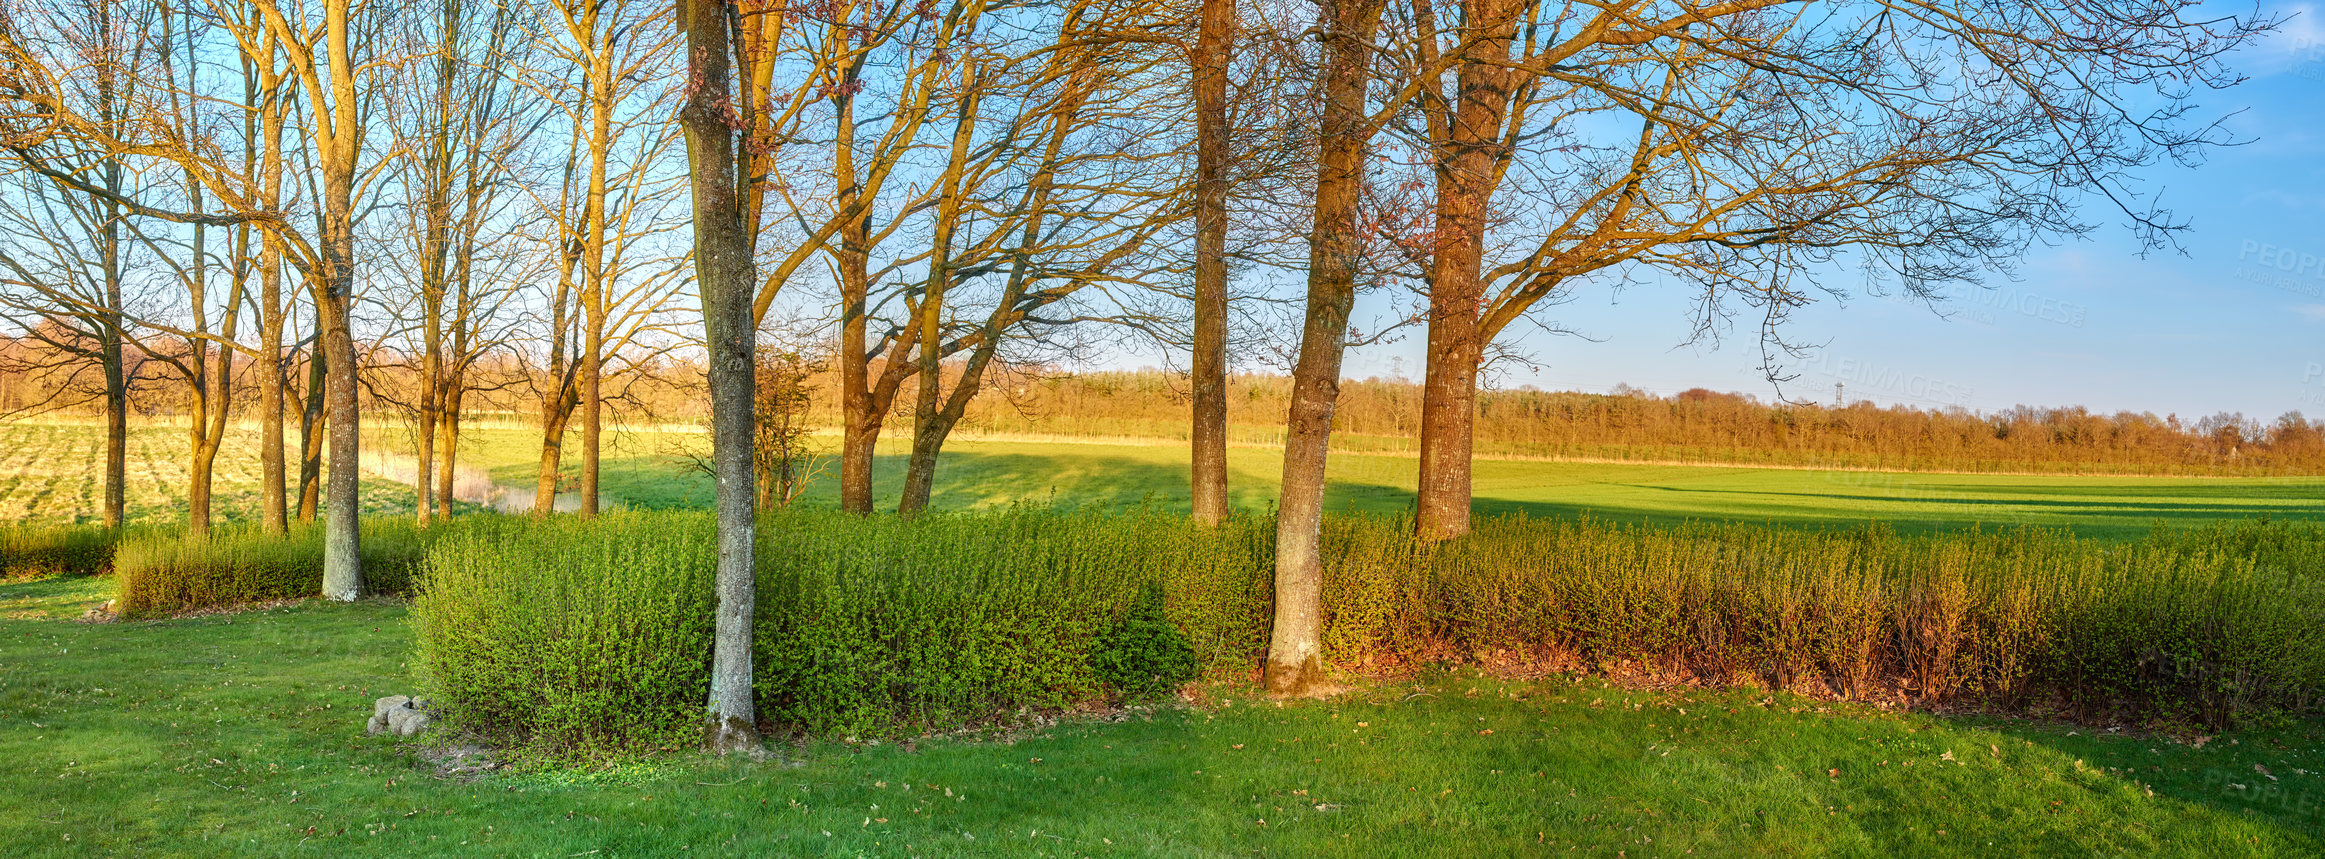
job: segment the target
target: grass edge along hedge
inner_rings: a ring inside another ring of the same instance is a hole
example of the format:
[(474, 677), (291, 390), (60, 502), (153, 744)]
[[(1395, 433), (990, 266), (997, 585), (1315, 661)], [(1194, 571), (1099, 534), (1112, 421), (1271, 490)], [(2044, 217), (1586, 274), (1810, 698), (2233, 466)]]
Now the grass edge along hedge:
[[(1481, 520), (1473, 535), (1436, 546), (1417, 546), (1397, 519), (1348, 517), (1326, 525), (1325, 646), (1340, 666), (1458, 662), (1500, 653), (1857, 698), (1901, 690), (1917, 700), (2013, 708), (2062, 706), (2078, 714), (2220, 725), (2259, 712), (2314, 709), (2325, 677), (2325, 528), (2264, 522), (2154, 532), (2139, 541), (2109, 543), (2035, 529), (1900, 537), (1881, 527), (1823, 530), (1720, 524), (1657, 526), (1504, 517)], [(1265, 649), (1272, 523), (1246, 517), (1210, 532), (1168, 513), (1024, 508), (900, 519), (788, 510), (761, 523), (756, 668), (762, 715), (790, 728), (825, 736), (900, 734), (968, 725), (1026, 709), (1069, 709), (1115, 692), (1100, 675), (1143, 593), (1160, 592), (1162, 614), (1202, 665), (1249, 669)], [(710, 621), (711, 528), (707, 514), (625, 514), (590, 523), (563, 520), (439, 540), (430, 548), (414, 609), (424, 683), (459, 723), (517, 746), (583, 756), (692, 745), (706, 687)]]

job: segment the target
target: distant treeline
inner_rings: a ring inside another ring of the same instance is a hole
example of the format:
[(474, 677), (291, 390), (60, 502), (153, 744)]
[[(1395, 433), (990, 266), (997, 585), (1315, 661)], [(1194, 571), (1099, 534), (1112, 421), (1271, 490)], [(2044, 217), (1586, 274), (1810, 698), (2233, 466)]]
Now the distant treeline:
[[(2226, 413), (2194, 420), (2144, 413), (2097, 414), (2081, 407), (2019, 407), (1988, 414), (1960, 408), (1934, 410), (1859, 401), (1842, 406), (1769, 402), (1749, 395), (1694, 389), (1667, 397), (1621, 387), (1609, 394), (1528, 390), (1483, 391), (1478, 398), (1477, 444), (1480, 455), (1594, 458), (1933, 470), (2208, 474), (2325, 473), (2325, 424), (2291, 412), (2269, 423)], [(965, 427), (984, 432), (1184, 439), (1187, 425), (1186, 384), (1175, 374), (1151, 370), (1019, 376), (974, 407)], [(1377, 378), (1343, 383), (1335, 428), (1334, 445), (1355, 450), (1412, 450), (1418, 433), (1421, 391), (1417, 383)], [(1291, 381), (1284, 376), (1244, 375), (1230, 379), (1232, 433), (1238, 443), (1280, 443)]]
[[(2229, 412), (2193, 419), (2142, 412), (2094, 413), (2082, 407), (2016, 407), (1998, 412), (1879, 405), (1862, 400), (1842, 405), (1767, 401), (1752, 395), (1695, 388), (1667, 397), (1619, 385), (1611, 394), (1520, 389), (1482, 391), (1478, 399), (1477, 450), (1481, 455), (1944, 471), (2144, 474), (2309, 475), (2325, 473), (2325, 423), (2293, 411), (2268, 422)], [(998, 370), (964, 415), (960, 429), (967, 433), (1185, 440), (1189, 431), (1188, 386), (1184, 375), (1156, 369), (1084, 372), (1016, 366)], [(1410, 452), (1417, 446), (1422, 390), (1413, 381), (1373, 378), (1342, 383), (1333, 446), (1351, 451)], [(705, 419), (702, 369), (691, 361), (665, 359), (610, 378), (608, 405), (619, 423), (691, 423)], [(1245, 373), (1230, 377), (1230, 442), (1245, 445), (1280, 445), (1290, 389), (1287, 376)], [(535, 423), (538, 369), (505, 359), (474, 370), (499, 381), (470, 398), (471, 413), (488, 411)], [(57, 376), (0, 372), (0, 406), (27, 411), (93, 412), (92, 404), (55, 391)], [(821, 367), (805, 377), (808, 424), (830, 430), (841, 424), (836, 373)], [(133, 372), (132, 412), (166, 416), (184, 411), (182, 390)], [(396, 393), (407, 385), (403, 366), (386, 362), (365, 369), (367, 411), (396, 411)], [(909, 427), (913, 382), (907, 379), (894, 399), (889, 418)]]

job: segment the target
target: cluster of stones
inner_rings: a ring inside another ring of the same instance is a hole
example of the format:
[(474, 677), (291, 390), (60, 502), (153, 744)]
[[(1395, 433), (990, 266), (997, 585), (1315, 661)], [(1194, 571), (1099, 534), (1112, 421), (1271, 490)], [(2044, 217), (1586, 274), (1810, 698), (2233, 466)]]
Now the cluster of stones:
[(426, 730), (432, 720), (426, 701), (401, 695), (378, 698), (373, 713), (367, 725), (367, 733), (374, 735), (386, 733), (401, 737), (415, 736)]

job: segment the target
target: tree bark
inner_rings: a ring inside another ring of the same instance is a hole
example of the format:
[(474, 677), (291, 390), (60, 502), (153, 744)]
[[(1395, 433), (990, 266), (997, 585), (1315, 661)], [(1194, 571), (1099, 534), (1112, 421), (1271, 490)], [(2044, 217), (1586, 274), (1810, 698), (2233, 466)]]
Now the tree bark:
[(1484, 309), (1483, 254), (1491, 202), (1506, 160), (1500, 144), (1515, 74), (1508, 68), (1519, 5), (1511, 0), (1465, 0), (1456, 75), (1456, 96), (1450, 106), (1437, 98), (1428, 107), (1434, 110), (1436, 204), (1429, 286), (1428, 340), (1422, 408), (1415, 525), (1418, 538), (1441, 541), (1470, 531), (1476, 387), (1485, 338), (1479, 322)]
[(916, 321), (920, 328), (913, 445), (898, 509), (899, 515), (913, 515), (925, 509), (931, 497), (937, 455), (951, 426), (941, 413), (944, 304), (951, 280), (953, 234), (959, 218), (961, 203), (961, 184), (977, 119), (977, 65), (965, 64), (962, 72), (961, 97), (931, 241), (932, 253)]
[(337, 601), (353, 601), (364, 592), (360, 558), (360, 411), (357, 357), (349, 319), (354, 283), (354, 188), (362, 134), (348, 21), (350, 0), (331, 0), (324, 13), (333, 110), (328, 141), (321, 158), (321, 249), (323, 277), (315, 289), (319, 341), (331, 379), (325, 399), (329, 422), (330, 460), (324, 502), (324, 596)]
[[(441, 515), (449, 516), (453, 508), (457, 476), (457, 455), (462, 403), (465, 389), (455, 379), (446, 394), (447, 399), (439, 413), (439, 425), (437, 433), (438, 452), (438, 478), (436, 482), (436, 507)], [(422, 474), (423, 483), (428, 475)]]
[[(105, 310), (99, 329), (100, 360), (103, 377), (106, 432), (101, 520), (105, 528), (117, 530), (123, 526), (125, 513), (127, 411), (127, 378), (123, 349), (125, 314), (123, 299), (123, 269), (120, 250), (121, 208), (108, 202), (100, 208), (106, 213), (103, 239)], [(111, 190), (118, 191), (121, 183), (118, 162), (107, 161), (106, 172)]]
[(605, 256), (608, 153), (610, 148), (614, 87), (611, 77), (611, 51), (599, 50), (594, 53), (590, 76), (592, 84), (592, 150), (590, 156), (581, 265), (583, 276), (582, 304), (585, 328), (581, 363), (582, 457), (580, 514), (586, 518), (598, 515), (602, 434), (602, 383), (607, 315)]
[(1321, 650), (1321, 531), (1329, 442), (1361, 251), (1360, 206), (1367, 146), (1372, 130), (1365, 111), (1372, 43), (1383, 11), (1381, 0), (1324, 0), (1322, 12), (1321, 124), (1305, 320), (1289, 408), (1277, 537), (1274, 620), (1264, 677), (1266, 691), (1277, 696), (1305, 696), (1329, 690)]
[(840, 475), (840, 505), (845, 512), (867, 514), (872, 510), (872, 472), (876, 444), (886, 409), (874, 407), (867, 350), (869, 212), (856, 211), (862, 191), (854, 160), (855, 143), (851, 132), (854, 121), (852, 92), (834, 96), (837, 127), (842, 129), (834, 146), (835, 174), (841, 182), (834, 205), (847, 215), (838, 232), (841, 246), (836, 265), (842, 296), (840, 358), (843, 432)]
[[(433, 384), (423, 386), (418, 418), (414, 426), (415, 476), (412, 484), (415, 497), (415, 513), (418, 526), (427, 527), (433, 520), (435, 494), (432, 486), (436, 463), (435, 459), (437, 420), (436, 391)], [(430, 370), (423, 370), (423, 374), (430, 374)]]
[(545, 414), (542, 444), (538, 461), (534, 504), (531, 512), (534, 519), (545, 519), (555, 511), (554, 505), (560, 474), (563, 437), (566, 423), (563, 418)]
[(324, 596), (337, 601), (351, 601), (363, 596), (359, 530), (360, 502), (360, 421), (357, 382), (353, 377), (357, 358), (347, 315), (353, 271), (351, 223), (342, 221), (331, 224), (325, 238), (326, 267), (333, 272), (332, 281), (317, 286), (314, 298), (318, 307), (320, 341), (329, 378), (325, 399), (329, 449), (329, 469), (323, 492), (324, 546)]
[[(289, 530), (285, 493), (287, 489), (285, 451), (286, 368), (282, 359), (284, 318), (281, 289), (281, 254), (279, 241), (271, 231), (262, 231), (264, 244), (260, 264), (261, 309), (259, 355), (257, 363), (261, 418), (260, 457), (261, 461), (260, 514), (262, 531), (272, 535), (283, 535)], [(279, 181), (279, 173), (269, 177), (269, 183)]]
[(325, 444), (323, 438), (328, 426), (328, 417), (325, 407), (327, 392), (332, 383), (326, 360), (319, 343), (309, 348), (307, 385), (304, 393), (300, 424), (300, 463), (298, 521), (312, 523), (316, 518), (320, 504), (324, 452)]
[[(283, 352), (283, 337), (286, 313), (282, 288), (283, 242), (275, 230), (261, 230), (259, 348), (257, 364), (262, 430), (260, 442), (261, 474), (261, 528), (267, 534), (282, 535), (288, 532), (287, 481), (284, 438), (287, 378)], [(283, 85), (271, 61), (251, 64), (259, 78), (257, 103), (260, 140), (260, 204), (272, 209), (280, 206), (282, 173)]]
[(713, 464), (717, 487), (716, 616), (705, 740), (711, 749), (725, 753), (757, 747), (752, 652), (755, 605), (753, 440), (754, 396), (753, 250), (744, 223), (738, 130), (728, 124), (724, 114), (732, 109), (733, 43), (730, 28), (736, 24), (737, 11), (721, 0), (680, 0), (677, 16), (688, 46), (690, 86), (680, 117), (687, 145), (694, 214), (696, 275), (701, 294), (712, 401)]
[(1198, 150), (1194, 219), (1195, 227), (1190, 436), (1192, 516), (1198, 523), (1213, 527), (1230, 515), (1227, 475), (1227, 263), (1226, 259), (1228, 176), (1231, 159), (1226, 99), (1228, 66), (1237, 8), (1234, 0), (1202, 0), (1198, 36), (1191, 60)]

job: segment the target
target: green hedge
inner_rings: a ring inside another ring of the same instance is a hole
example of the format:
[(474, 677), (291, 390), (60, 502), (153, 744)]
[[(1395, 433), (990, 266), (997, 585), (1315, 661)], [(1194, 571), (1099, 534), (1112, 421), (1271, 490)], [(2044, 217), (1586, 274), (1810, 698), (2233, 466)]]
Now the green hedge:
[[(1142, 592), (1187, 557), (1212, 557), (1238, 543), (1201, 536), (1174, 517), (1028, 511), (993, 515), (930, 515), (911, 521), (792, 511), (763, 520), (759, 542), (756, 684), (761, 712), (784, 723), (825, 735), (891, 735), (1004, 717), (1023, 708), (1056, 709), (1115, 693), (1150, 694), (1155, 683), (1191, 678), (1197, 647), (1149, 608), (1136, 635), (1125, 634)], [(432, 696), (454, 708), (463, 724), (540, 752), (587, 757), (694, 743), (706, 695), (714, 532), (705, 514), (622, 513), (591, 522), (567, 519), (491, 535), (463, 535), (433, 545), (413, 608), (420, 655)], [(1256, 604), (1247, 600), (1232, 623), (1206, 632), (1208, 642), (1247, 641)], [(1214, 563), (1210, 568), (1247, 579), (1245, 563)], [(1108, 677), (1137, 688), (1109, 689)]]
[[(1329, 520), (1325, 537), (1325, 650), (1336, 665), (1386, 670), (1445, 662), (1517, 660), (1869, 698), (1895, 697), (2219, 725), (2256, 712), (2314, 708), (2325, 678), (2325, 529), (2265, 522), (2156, 532), (2137, 542), (2099, 542), (2038, 530), (1900, 537), (1885, 529), (1817, 530), (1737, 525), (1656, 526), (1501, 518), (1481, 520), (1474, 535), (1435, 546), (1416, 545), (1400, 519), (1354, 517)], [(1246, 671), (1259, 662), (1268, 629), (1272, 522), (1247, 518), (1207, 531), (1166, 513), (1034, 508), (901, 519), (791, 510), (762, 520), (756, 662), (760, 713), (783, 726), (832, 737), (912, 733), (1158, 690), (1193, 664)], [(472, 727), (550, 752), (596, 754), (693, 743), (708, 671), (712, 530), (705, 514), (633, 514), (522, 526), (437, 542), (415, 608), (423, 667), (434, 694)]]
[(911, 520), (793, 512), (767, 519), (761, 537), (762, 567), (755, 663), (762, 714), (813, 733), (841, 735), (941, 728), (984, 720), (1022, 708), (1059, 709), (1110, 694), (1144, 694), (1151, 689), (1108, 688), (1107, 676), (1181, 675), (1169, 647), (1118, 634), (1145, 588), (1167, 584), (1179, 591), (1185, 635), (1213, 656), (1225, 658), (1245, 649), (1260, 631), (1264, 596), (1250, 576), (1263, 544), (1256, 522), (1242, 521), (1222, 535), (1205, 535), (1180, 516), (1029, 508), (997, 513), (925, 515)]
[(0, 582), (73, 575), (100, 575), (110, 568), (117, 531), (99, 526), (55, 526), (13, 525), (0, 528)]
[[(174, 533), (153, 533), (125, 538), (115, 550), (113, 564), (119, 580), (118, 613), (129, 618), (158, 616), (211, 607), (321, 595), (323, 560), (323, 528), (318, 524), (297, 524), (284, 536), (267, 535), (255, 525), (235, 524), (216, 528), (206, 540), (188, 539)], [(400, 594), (409, 591), (420, 561), (424, 540), (463, 529), (464, 519), (422, 531), (407, 517), (384, 517), (364, 520), (361, 533), (361, 560), (367, 593)]]
[(697, 721), (707, 699), (713, 532), (707, 515), (616, 513), (591, 521), (565, 517), (496, 533), (480, 530), (444, 538), (433, 545), (412, 606), (420, 660), (426, 667), (434, 699), (455, 703), (465, 726), (558, 753), (579, 754), (680, 744)]

